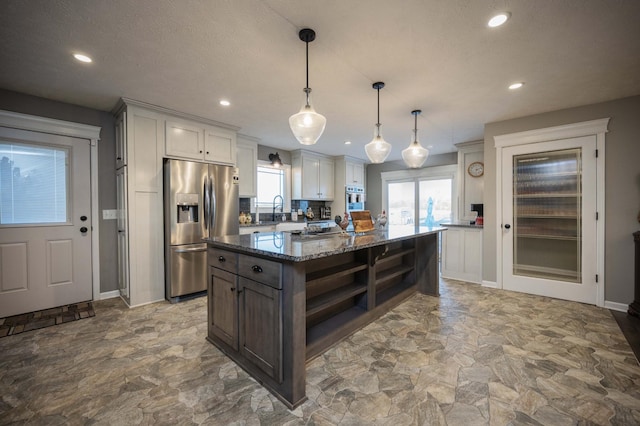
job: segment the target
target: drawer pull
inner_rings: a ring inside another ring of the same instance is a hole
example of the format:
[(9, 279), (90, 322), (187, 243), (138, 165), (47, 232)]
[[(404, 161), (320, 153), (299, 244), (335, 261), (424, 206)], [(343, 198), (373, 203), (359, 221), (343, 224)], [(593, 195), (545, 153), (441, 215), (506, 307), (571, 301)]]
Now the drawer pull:
[(263, 269), (258, 265), (253, 265), (252, 268), (253, 272), (259, 273), (263, 272)]
[(222, 263), (226, 261), (225, 257), (223, 256), (219, 256), (218, 259), (218, 261)]

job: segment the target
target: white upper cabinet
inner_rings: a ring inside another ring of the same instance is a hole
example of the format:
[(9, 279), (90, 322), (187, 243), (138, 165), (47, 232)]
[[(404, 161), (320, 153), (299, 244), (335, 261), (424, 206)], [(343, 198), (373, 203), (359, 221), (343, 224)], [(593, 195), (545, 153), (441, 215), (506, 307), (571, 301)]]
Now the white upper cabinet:
[(236, 135), (233, 131), (188, 121), (167, 119), (165, 123), (166, 141), (166, 156), (220, 164), (235, 165), (236, 157)]
[(202, 126), (193, 125), (183, 122), (173, 121), (167, 120), (165, 125), (166, 137), (166, 152), (167, 156), (172, 156), (197, 160), (204, 160), (204, 136)]
[(257, 197), (257, 143), (247, 140), (243, 136), (238, 136), (236, 148), (237, 156), (237, 166), (239, 170), (239, 196), (243, 198)]
[(236, 133), (231, 131), (212, 127), (206, 127), (204, 134), (204, 160), (208, 162), (231, 165), (236, 165)]
[(353, 185), (364, 186), (364, 164), (350, 161), (345, 161), (346, 171), (346, 179), (345, 185)]
[(293, 199), (308, 200), (333, 200), (334, 194), (334, 183), (335, 165), (333, 159), (321, 155), (300, 150), (292, 152), (292, 185)]

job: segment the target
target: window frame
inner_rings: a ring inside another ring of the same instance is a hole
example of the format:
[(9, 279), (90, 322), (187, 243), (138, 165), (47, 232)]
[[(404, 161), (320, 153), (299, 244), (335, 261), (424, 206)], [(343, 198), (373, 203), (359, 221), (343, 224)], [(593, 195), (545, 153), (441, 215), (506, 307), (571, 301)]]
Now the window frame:
[[(283, 171), (284, 177), (284, 184), (283, 186), (284, 194), (282, 194), (284, 201), (283, 213), (291, 213), (291, 165), (285, 164), (279, 167), (274, 166), (268, 161), (258, 160), (256, 170), (256, 189), (257, 191), (259, 177), (260, 175), (259, 168), (266, 168)], [(268, 207), (270, 213), (273, 206), (273, 202), (268, 203), (258, 204), (258, 197), (257, 194), (251, 206), (251, 212), (256, 213), (259, 207), (264, 214), (264, 209)]]
[(381, 189), (383, 209), (388, 212), (389, 206), (388, 187), (389, 183), (414, 182), (414, 217), (419, 221), (419, 182), (423, 180), (452, 179), (452, 202), (451, 206), (453, 218), (455, 221), (458, 209), (458, 187), (457, 183), (458, 175), (458, 164), (451, 164), (453, 165), (437, 166), (424, 168), (416, 170), (402, 170), (386, 172), (381, 172)]

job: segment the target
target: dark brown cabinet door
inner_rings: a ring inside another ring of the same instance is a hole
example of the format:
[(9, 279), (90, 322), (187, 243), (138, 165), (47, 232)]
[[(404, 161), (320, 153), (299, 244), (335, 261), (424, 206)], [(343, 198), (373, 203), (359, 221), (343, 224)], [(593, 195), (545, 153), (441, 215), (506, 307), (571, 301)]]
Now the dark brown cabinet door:
[(208, 301), (209, 305), (209, 333), (231, 346), (234, 350), (238, 350), (238, 320), (237, 279), (236, 275), (216, 268), (210, 267), (210, 276)]
[(268, 286), (239, 276), (239, 300), (240, 352), (243, 357), (255, 365), (276, 381), (282, 384), (282, 330), (281, 307), (281, 291)]

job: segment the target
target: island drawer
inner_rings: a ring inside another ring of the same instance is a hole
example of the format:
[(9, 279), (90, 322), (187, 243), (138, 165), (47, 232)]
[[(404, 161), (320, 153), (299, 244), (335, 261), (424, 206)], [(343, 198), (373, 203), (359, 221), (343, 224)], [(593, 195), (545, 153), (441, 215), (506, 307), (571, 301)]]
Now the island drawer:
[(237, 272), (238, 261), (237, 258), (238, 254), (230, 251), (224, 250), (217, 248), (210, 248), (208, 252), (208, 263), (212, 266), (236, 274)]
[(277, 289), (282, 289), (281, 278), (282, 265), (280, 263), (256, 257), (239, 254), (238, 257), (238, 275), (242, 276)]

